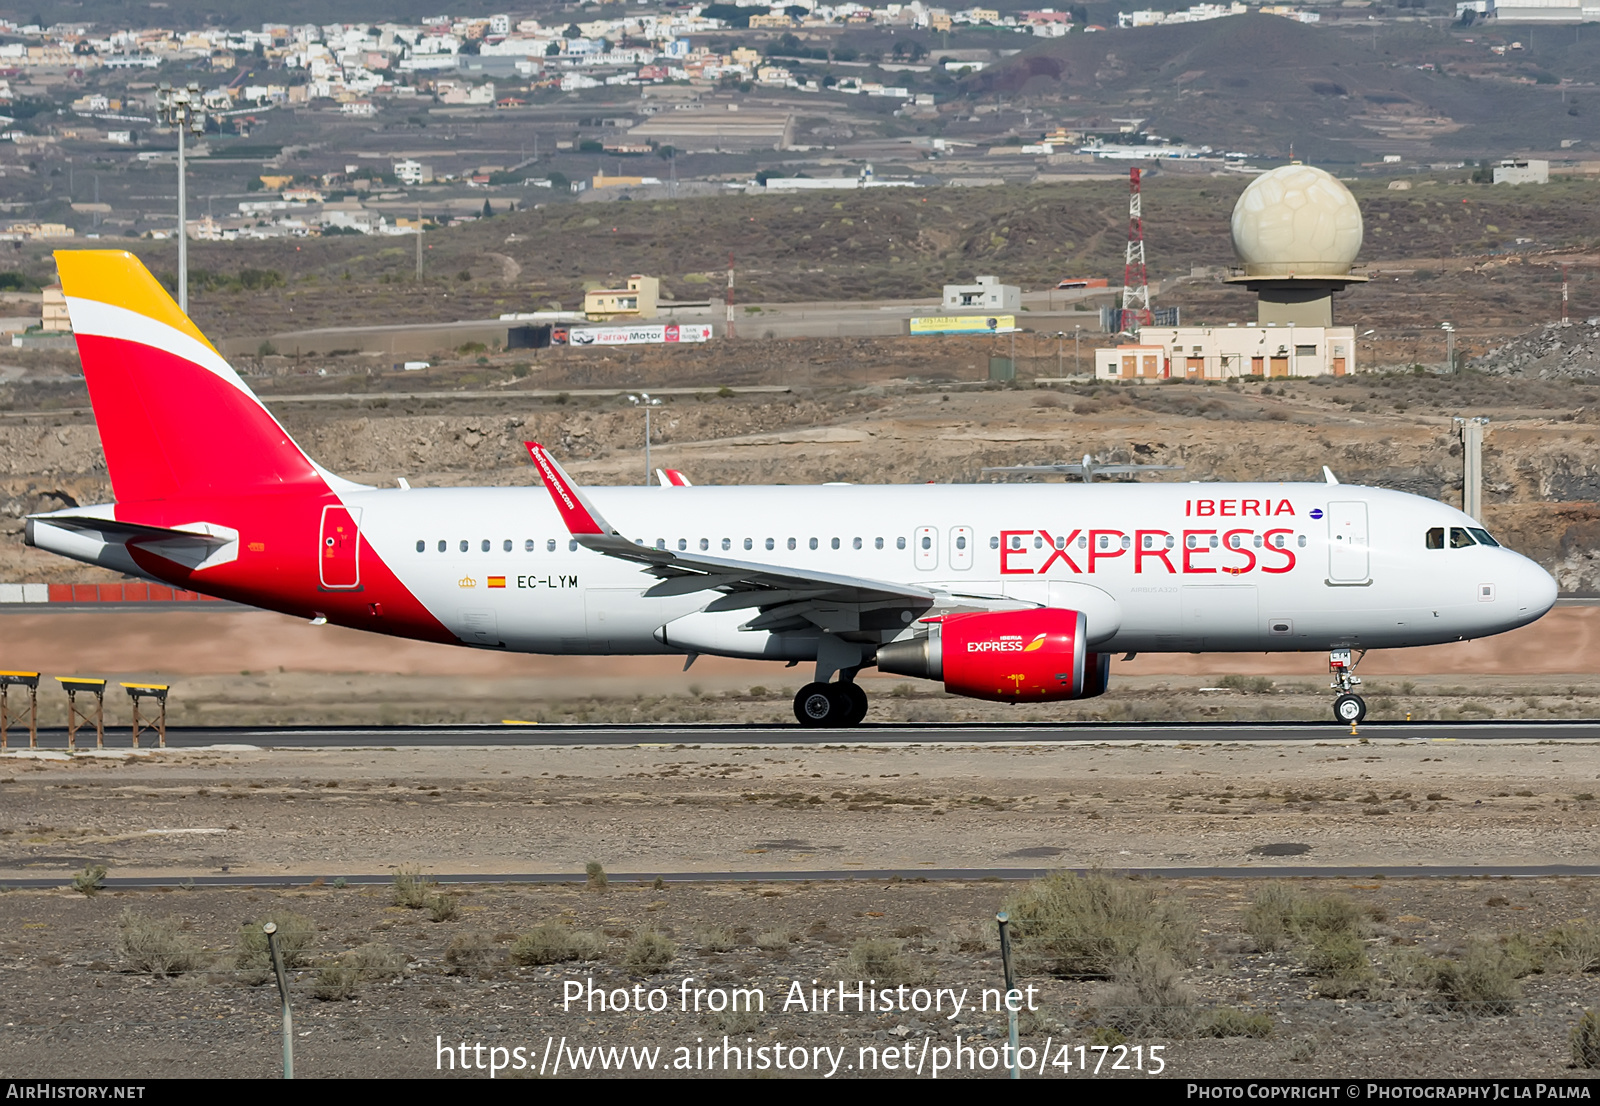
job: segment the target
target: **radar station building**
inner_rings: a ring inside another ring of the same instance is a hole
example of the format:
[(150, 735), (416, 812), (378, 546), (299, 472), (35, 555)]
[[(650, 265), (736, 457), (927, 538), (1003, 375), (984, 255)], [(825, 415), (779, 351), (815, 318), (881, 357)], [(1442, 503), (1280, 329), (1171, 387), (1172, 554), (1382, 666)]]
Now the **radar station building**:
[[(1244, 190), (1232, 214), (1232, 240), (1241, 265), (1227, 280), (1257, 293), (1258, 307), (1256, 323), (1205, 327), (1142, 327), (1135, 345), (1096, 351), (1095, 376), (1106, 380), (1153, 379), (1147, 368), (1152, 348), (1161, 350), (1155, 379), (1231, 379), (1247, 375), (1270, 377), (1341, 375), (1356, 372), (1355, 328), (1333, 326), (1332, 295), (1368, 278), (1351, 272), (1365, 234), (1360, 209), (1347, 187), (1323, 170), (1292, 163), (1259, 176)], [(1138, 374), (1127, 372), (1130, 359)]]

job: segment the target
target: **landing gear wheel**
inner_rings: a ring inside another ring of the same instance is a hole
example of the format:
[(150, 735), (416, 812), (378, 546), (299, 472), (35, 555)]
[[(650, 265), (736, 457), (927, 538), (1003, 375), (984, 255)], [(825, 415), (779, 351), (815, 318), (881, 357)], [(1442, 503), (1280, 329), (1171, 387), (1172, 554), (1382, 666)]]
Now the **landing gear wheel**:
[(853, 727), (858, 725), (864, 720), (869, 708), (868, 695), (854, 682), (832, 685), (848, 701), (849, 707), (843, 721), (844, 725)]
[(852, 706), (851, 700), (837, 691), (837, 685), (815, 682), (801, 688), (794, 700), (795, 716), (801, 725), (808, 728), (835, 727), (848, 724), (846, 719)]
[(1360, 696), (1353, 694), (1342, 694), (1335, 699), (1333, 709), (1336, 720), (1340, 723), (1354, 725), (1364, 720), (1367, 710), (1364, 700)]

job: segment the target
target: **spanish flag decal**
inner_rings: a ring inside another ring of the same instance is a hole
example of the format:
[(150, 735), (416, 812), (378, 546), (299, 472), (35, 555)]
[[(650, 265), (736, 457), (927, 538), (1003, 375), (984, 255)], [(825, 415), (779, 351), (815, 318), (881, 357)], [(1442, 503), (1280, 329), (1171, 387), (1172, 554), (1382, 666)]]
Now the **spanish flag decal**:
[(487, 580), (487, 586), (492, 589), (497, 588), (506, 588), (506, 577), (502, 576), (489, 576)]

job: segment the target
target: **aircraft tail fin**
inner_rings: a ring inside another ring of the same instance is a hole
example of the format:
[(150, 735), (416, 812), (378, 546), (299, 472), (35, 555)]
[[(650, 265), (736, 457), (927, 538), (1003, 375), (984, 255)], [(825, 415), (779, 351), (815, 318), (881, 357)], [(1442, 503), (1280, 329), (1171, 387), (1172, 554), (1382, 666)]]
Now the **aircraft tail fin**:
[(137, 257), (123, 250), (58, 251), (55, 256), (115, 495), (118, 502), (246, 494), (295, 488), (326, 490), (328, 476), (304, 453)]

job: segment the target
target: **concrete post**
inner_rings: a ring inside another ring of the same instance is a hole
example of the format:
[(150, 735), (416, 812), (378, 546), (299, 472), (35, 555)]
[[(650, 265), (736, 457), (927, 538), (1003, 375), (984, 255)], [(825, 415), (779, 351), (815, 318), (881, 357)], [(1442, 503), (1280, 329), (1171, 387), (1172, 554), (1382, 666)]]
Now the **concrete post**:
[(1463, 470), (1462, 511), (1477, 521), (1483, 522), (1482, 501), (1483, 468), (1482, 463), (1482, 450), (1484, 433), (1489, 420), (1485, 417), (1458, 418), (1454, 419), (1462, 446)]

